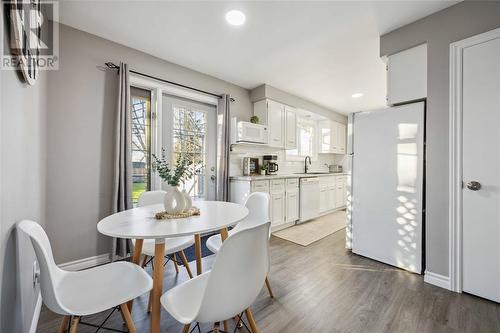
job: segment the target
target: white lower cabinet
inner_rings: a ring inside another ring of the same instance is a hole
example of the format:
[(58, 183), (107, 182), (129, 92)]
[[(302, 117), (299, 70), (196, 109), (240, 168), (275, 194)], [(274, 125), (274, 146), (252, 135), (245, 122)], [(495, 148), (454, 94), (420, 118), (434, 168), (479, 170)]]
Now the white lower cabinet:
[[(288, 179), (244, 180), (231, 180), (230, 185), (230, 200), (235, 203), (244, 204), (251, 192), (262, 192), (270, 194), (270, 218), (273, 231), (286, 227), (299, 220), (300, 195), (299, 178), (286, 178)], [(330, 176), (320, 177), (320, 215), (346, 206), (346, 178), (343, 174), (336, 176)]]
[(344, 176), (338, 176), (336, 181), (335, 202), (335, 206), (337, 207), (341, 207), (346, 206), (346, 177)]
[(329, 200), (328, 187), (325, 185), (321, 184), (321, 180), (320, 183), (320, 213), (323, 213), (329, 210), (328, 208), (329, 204)]
[(298, 189), (293, 191), (289, 192), (286, 193), (286, 222), (288, 223), (297, 221), (299, 217), (299, 193)]
[(271, 225), (273, 226), (277, 226), (282, 224), (285, 223), (285, 197), (283, 192), (278, 192), (276, 193), (271, 193)]
[(336, 190), (336, 186), (334, 185), (329, 185), (328, 188), (328, 205), (327, 203), (328, 210), (330, 210), (340, 207), (337, 203), (336, 199), (337, 197)]

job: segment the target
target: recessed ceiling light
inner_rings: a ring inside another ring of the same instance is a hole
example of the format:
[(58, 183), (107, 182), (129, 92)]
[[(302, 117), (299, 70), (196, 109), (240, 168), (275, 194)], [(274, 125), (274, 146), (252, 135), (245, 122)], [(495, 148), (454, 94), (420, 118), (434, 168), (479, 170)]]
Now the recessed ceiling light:
[(359, 98), (363, 96), (363, 93), (355, 93), (350, 97), (355, 98)]
[(242, 12), (238, 10), (232, 10), (228, 12), (227, 12), (225, 16), (226, 21), (230, 24), (236, 26), (238, 26), (243, 25), (246, 19), (245, 14)]

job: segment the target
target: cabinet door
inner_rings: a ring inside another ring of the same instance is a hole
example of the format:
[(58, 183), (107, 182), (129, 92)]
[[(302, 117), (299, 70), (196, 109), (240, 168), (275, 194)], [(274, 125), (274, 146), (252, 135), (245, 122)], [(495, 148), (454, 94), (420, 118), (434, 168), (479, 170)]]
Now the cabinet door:
[(424, 98), (427, 96), (427, 44), (422, 45), (388, 56), (387, 69), (387, 104), (392, 105)]
[(284, 196), (284, 192), (281, 192), (277, 193), (272, 193), (271, 196), (271, 222), (273, 226), (283, 224), (284, 222), (285, 200)]
[(326, 212), (328, 209), (328, 188), (326, 187), (320, 187), (320, 213)]
[(337, 204), (336, 200), (337, 196), (336, 191), (336, 186), (329, 186), (328, 189), (328, 205), (327, 203), (328, 210), (331, 210), (337, 208)]
[(330, 123), (331, 133), (331, 152), (334, 153), (338, 153), (340, 152), (339, 147), (339, 137), (340, 139), (339, 131), (339, 127), (337, 122), (332, 122)]
[(269, 132), (269, 146), (279, 148), (284, 148), (284, 105), (270, 100), (268, 102), (268, 110)]
[(330, 121), (320, 121), (319, 124), (319, 149), (320, 153), (331, 153), (332, 136), (331, 123)]
[(299, 193), (298, 189), (293, 189), (295, 190), (288, 190), (286, 194), (286, 222), (294, 222), (298, 220), (299, 216)]
[(345, 181), (344, 177), (338, 177), (337, 181), (335, 197), (336, 207), (337, 208), (345, 206)]
[(290, 107), (285, 105), (285, 125), (286, 123), (285, 130), (285, 149), (296, 149), (297, 145), (296, 139), (297, 133), (297, 121), (296, 112), (295, 108)]
[(338, 131), (337, 130), (338, 138), (338, 152), (341, 154), (345, 154), (346, 152), (346, 146), (347, 136), (346, 138), (347, 132), (347, 128), (345, 124), (337, 123)]

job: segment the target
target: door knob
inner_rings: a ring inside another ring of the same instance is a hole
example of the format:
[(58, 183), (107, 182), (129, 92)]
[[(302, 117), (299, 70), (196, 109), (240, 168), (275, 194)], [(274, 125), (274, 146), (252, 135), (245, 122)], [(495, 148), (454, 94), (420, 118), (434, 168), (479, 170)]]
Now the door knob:
[(470, 181), (472, 182), (468, 182), (466, 186), (467, 186), (468, 189), (473, 191), (477, 191), (481, 189), (481, 183), (480, 183), (476, 181)]
[(216, 179), (216, 176), (214, 175), (213, 175), (209, 178), (213, 181), (217, 180)]

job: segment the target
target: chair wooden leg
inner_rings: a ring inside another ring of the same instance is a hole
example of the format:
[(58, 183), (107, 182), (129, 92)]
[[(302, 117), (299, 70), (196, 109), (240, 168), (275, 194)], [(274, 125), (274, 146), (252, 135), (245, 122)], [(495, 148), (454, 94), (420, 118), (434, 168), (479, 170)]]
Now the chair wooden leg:
[(272, 290), (271, 285), (269, 281), (268, 277), (266, 277), (265, 281), (267, 289), (268, 289), (269, 294), (271, 298), (274, 298), (274, 295)]
[[(132, 262), (138, 265), (140, 264), (140, 258), (142, 253), (143, 243), (143, 239), (136, 239), (135, 243), (133, 256), (132, 258)], [(130, 312), (132, 311), (133, 301), (134, 300), (130, 300), (127, 304), (128, 307)]]
[(144, 256), (141, 266), (143, 268), (145, 267), (147, 262), (149, 258), (149, 256), (145, 255)]
[(256, 324), (253, 315), (252, 311), (250, 309), (246, 309), (245, 312), (248, 322), (249, 322), (252, 333), (257, 333), (259, 332)]
[(229, 324), (227, 320), (226, 319), (223, 323), (224, 330), (225, 332), (229, 332)]
[(182, 333), (189, 333), (190, 327), (192, 325), (188, 324), (185, 324), (187, 325), (184, 325)]
[(70, 316), (64, 316), (62, 320), (59, 328), (58, 333), (65, 333), (70, 319)]
[(80, 317), (73, 317), (71, 325), (70, 332), (68, 333), (77, 333), (78, 326), (80, 319)]
[(184, 266), (185, 266), (185, 268), (189, 277), (192, 279), (193, 277), (190, 267), (184, 252), (182, 249), (179, 253), (179, 257), (180, 256)]
[(203, 274), (202, 273), (202, 256), (201, 241), (201, 237), (198, 233), (194, 236), (195, 240), (195, 249), (196, 261), (197, 275)]
[(130, 333), (136, 333), (136, 329), (126, 303), (120, 305), (120, 308), (122, 316)]
[(175, 253), (173, 254), (172, 255), (172, 261), (174, 265), (176, 272), (176, 274), (179, 274), (179, 268), (177, 262), (177, 257)]
[(152, 289), (149, 294), (148, 304), (147, 309), (147, 311), (149, 314), (152, 310)]

